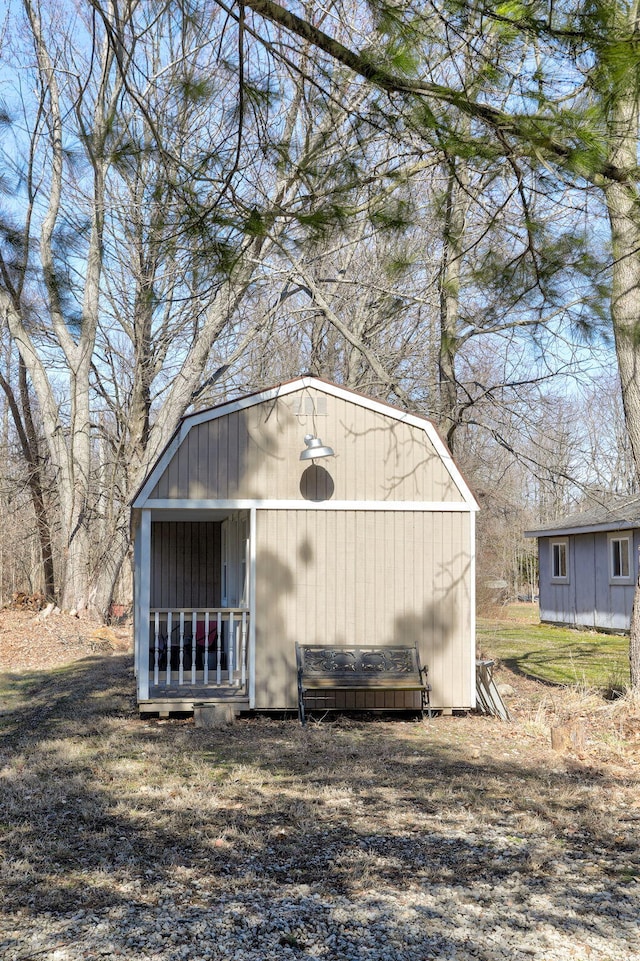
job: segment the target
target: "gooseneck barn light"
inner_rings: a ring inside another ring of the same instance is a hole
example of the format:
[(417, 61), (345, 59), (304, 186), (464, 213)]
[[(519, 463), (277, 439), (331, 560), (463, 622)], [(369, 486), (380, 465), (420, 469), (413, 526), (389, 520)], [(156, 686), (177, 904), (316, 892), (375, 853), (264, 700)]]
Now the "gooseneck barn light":
[(334, 455), (333, 448), (323, 445), (321, 439), (311, 434), (307, 434), (304, 438), (305, 448), (301, 453), (299, 459), (302, 461), (313, 460)]

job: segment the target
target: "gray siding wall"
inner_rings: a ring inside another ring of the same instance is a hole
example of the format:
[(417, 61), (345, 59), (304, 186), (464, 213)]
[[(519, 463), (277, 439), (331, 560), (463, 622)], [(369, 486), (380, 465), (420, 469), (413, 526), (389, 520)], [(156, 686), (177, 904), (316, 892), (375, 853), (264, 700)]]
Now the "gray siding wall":
[[(540, 619), (545, 622), (568, 624), (586, 628), (624, 631), (629, 629), (635, 584), (612, 583), (610, 575), (609, 544), (610, 533), (596, 532), (560, 537), (539, 537), (540, 605)], [(568, 548), (568, 578), (566, 583), (554, 582), (551, 576), (551, 543), (558, 540), (566, 541)], [(634, 580), (638, 572), (638, 548), (640, 544), (640, 531), (627, 532), (632, 540), (632, 560)]]

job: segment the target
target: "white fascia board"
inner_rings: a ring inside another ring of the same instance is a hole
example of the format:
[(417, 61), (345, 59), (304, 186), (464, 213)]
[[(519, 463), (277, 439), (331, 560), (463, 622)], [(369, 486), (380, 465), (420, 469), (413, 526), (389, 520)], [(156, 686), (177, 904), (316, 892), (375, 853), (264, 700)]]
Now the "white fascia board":
[(605, 532), (626, 531), (636, 529), (640, 527), (640, 523), (631, 521), (625, 522), (617, 522), (597, 524), (593, 525), (560, 527), (549, 530), (534, 530), (524, 531), (524, 536), (528, 538), (554, 538), (566, 536), (583, 534)]
[(471, 530), (470, 533), (470, 572), (469, 576), (470, 592), (470, 632), (472, 651), (470, 670), (471, 676), (469, 680), (470, 684), (471, 705), (474, 710), (476, 707), (476, 673), (477, 639), (476, 633), (477, 629), (476, 614), (476, 556), (475, 515), (471, 512), (470, 517)]
[(139, 508), (146, 507), (149, 497), (154, 488), (175, 454), (181, 445), (189, 429), (185, 430), (185, 424), (183, 423), (173, 436), (171, 440), (155, 464), (135, 499), (132, 504), (132, 508)]
[(248, 654), (249, 668), (249, 709), (255, 709), (256, 699), (256, 582), (257, 556), (257, 511), (252, 509), (250, 515), (250, 528), (249, 543), (250, 557), (249, 562), (250, 566), (249, 577), (249, 607), (250, 611), (249, 628), (249, 650)]
[(186, 511), (244, 510), (259, 509), (266, 510), (333, 511), (345, 511), (350, 510), (367, 511), (449, 512), (474, 513), (478, 508), (475, 501), (471, 503), (464, 501), (450, 502), (348, 501), (329, 501), (316, 502), (301, 500), (228, 500), (176, 499), (150, 499), (146, 501), (146, 508), (159, 512), (175, 510)]
[(302, 377), (288, 383), (225, 403), (211, 409), (186, 415), (174, 437), (156, 463), (134, 503), (134, 507), (146, 506), (148, 497), (179, 447), (192, 427), (297, 392), (304, 388), (312, 388), (348, 402), (417, 428), (425, 432), (435, 449), (469, 509), (478, 510), (479, 506), (433, 423), (427, 419), (410, 413), (336, 385), (309, 377)]

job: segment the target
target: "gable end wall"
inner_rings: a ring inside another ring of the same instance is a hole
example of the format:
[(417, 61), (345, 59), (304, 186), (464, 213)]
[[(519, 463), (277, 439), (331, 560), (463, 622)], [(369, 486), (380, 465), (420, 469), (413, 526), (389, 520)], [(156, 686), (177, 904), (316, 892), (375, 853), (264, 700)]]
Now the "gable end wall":
[[(261, 499), (304, 500), (312, 495), (320, 477), (333, 500), (460, 502), (463, 497), (424, 430), (355, 403), (306, 387), (297, 392), (194, 425), (175, 454), (151, 494), (151, 499), (211, 499), (216, 500)], [(335, 450), (335, 456), (319, 460), (315, 465), (298, 460), (307, 432), (319, 437)]]

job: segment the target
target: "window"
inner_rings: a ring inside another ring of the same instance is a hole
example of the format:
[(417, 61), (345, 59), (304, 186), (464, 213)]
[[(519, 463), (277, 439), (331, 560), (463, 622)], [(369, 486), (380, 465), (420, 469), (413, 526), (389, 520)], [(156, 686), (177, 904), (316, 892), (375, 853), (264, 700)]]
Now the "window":
[(631, 552), (630, 536), (625, 536), (615, 535), (609, 538), (610, 570), (611, 581), (630, 581), (632, 575), (631, 566)]
[(555, 580), (567, 580), (568, 576), (567, 558), (568, 548), (567, 541), (555, 541), (551, 542), (551, 577)]

